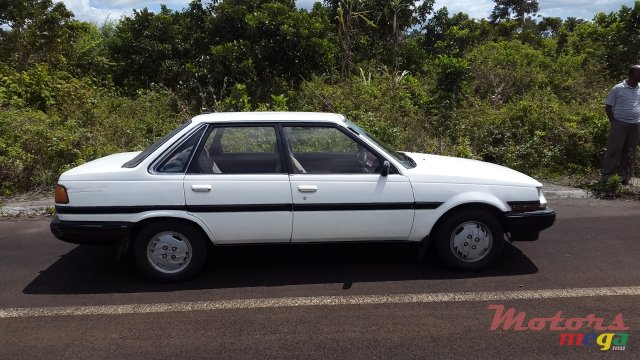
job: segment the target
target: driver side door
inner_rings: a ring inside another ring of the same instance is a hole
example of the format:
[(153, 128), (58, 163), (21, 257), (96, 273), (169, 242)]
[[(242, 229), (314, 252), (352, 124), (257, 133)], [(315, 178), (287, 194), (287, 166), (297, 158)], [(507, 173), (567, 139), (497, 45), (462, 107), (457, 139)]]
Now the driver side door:
[(290, 178), (294, 217), (293, 222), (292, 242), (359, 241), (392, 240), (407, 240), (412, 228), (414, 213), (414, 200), (412, 188), (409, 179), (395, 171), (384, 177), (379, 172), (384, 159), (347, 130), (333, 125), (315, 125), (309, 126), (283, 126), (283, 132), (293, 169)]

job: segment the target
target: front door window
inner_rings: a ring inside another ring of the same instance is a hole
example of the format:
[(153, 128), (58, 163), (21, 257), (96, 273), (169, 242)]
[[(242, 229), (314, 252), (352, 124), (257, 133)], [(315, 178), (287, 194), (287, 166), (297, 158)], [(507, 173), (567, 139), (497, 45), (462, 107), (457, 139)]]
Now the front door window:
[(293, 166), (293, 173), (322, 174), (362, 174), (379, 172), (380, 166), (380, 161), (376, 155), (335, 127), (284, 127), (284, 133), (289, 145), (289, 150)]

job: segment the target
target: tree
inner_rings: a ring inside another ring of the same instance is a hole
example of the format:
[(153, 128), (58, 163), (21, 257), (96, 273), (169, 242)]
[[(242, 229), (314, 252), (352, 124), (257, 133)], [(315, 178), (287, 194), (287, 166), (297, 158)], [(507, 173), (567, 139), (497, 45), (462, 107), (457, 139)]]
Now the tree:
[(559, 32), (563, 24), (563, 20), (558, 17), (544, 17), (537, 25), (538, 31), (542, 37), (549, 38), (556, 36)]
[(636, 0), (633, 7), (623, 5), (621, 9), (616, 13), (611, 13), (607, 15), (603, 13), (597, 14), (594, 19), (594, 24), (601, 28), (601, 39), (603, 46), (603, 62), (606, 64), (612, 78), (616, 79), (625, 76), (630, 65), (640, 63), (640, 28), (638, 25), (640, 21), (640, 1)]
[(69, 26), (74, 14), (67, 9), (61, 1), (54, 4), (51, 0), (0, 0), (0, 58), (19, 71), (24, 70), (34, 64), (41, 62), (47, 62), (53, 65), (63, 62), (61, 58), (64, 48), (69, 42), (71, 33)]
[(449, 18), (448, 8), (444, 7), (434, 13), (434, 15), (424, 24), (421, 34), (424, 44), (434, 56), (439, 55), (445, 55), (457, 57), (461, 57), (469, 49), (475, 46), (480, 40), (489, 41), (489, 37), (479, 23), (472, 19), (466, 14), (462, 13), (458, 13)]
[(371, 28), (376, 27), (375, 23), (370, 20), (367, 16), (368, 11), (361, 10), (359, 11), (354, 8), (354, 1), (350, 0), (339, 0), (335, 9), (337, 25), (337, 36), (341, 46), (341, 71), (344, 76), (348, 76), (351, 74), (353, 63), (353, 39), (356, 35), (358, 30), (356, 25), (359, 20)]
[(133, 93), (140, 89), (147, 89), (153, 84), (161, 84), (173, 89), (179, 82), (184, 71), (185, 53), (185, 45), (180, 41), (179, 14), (170, 10), (162, 4), (160, 13), (151, 12), (146, 8), (139, 10), (135, 10), (133, 16), (123, 18), (117, 26), (115, 32), (108, 42), (110, 59), (115, 65), (113, 76), (114, 82)]
[(72, 41), (67, 48), (65, 56), (67, 60), (67, 65), (65, 70), (77, 77), (88, 77), (95, 80), (99, 80), (108, 81), (113, 65), (108, 58), (107, 40), (111, 30), (116, 26), (111, 23), (106, 23), (100, 28), (91, 23), (73, 20), (70, 24), (70, 29), (72, 33)]
[(537, 0), (495, 0), (496, 4), (489, 18), (494, 22), (498, 22), (504, 20), (516, 19), (523, 25), (528, 16), (537, 13), (539, 9), (539, 5)]
[[(294, 1), (274, 1), (252, 0), (250, 1), (223, 1), (210, 8), (211, 14), (208, 33), (212, 35), (208, 55), (208, 62), (201, 68), (208, 73), (208, 82), (218, 89), (222, 88), (225, 84), (245, 83), (250, 95), (257, 101), (267, 101), (271, 99), (271, 95), (284, 93), (304, 79), (314, 74), (332, 72), (335, 50), (330, 31), (330, 23), (326, 13), (319, 11), (308, 12), (296, 9)], [(243, 67), (248, 76), (244, 76), (233, 69), (235, 62)], [(228, 72), (219, 67), (215, 62), (227, 63)]]
[(324, 0), (325, 4), (335, 16), (333, 18), (339, 43), (342, 49), (341, 58), (343, 76), (351, 75), (352, 64), (372, 60), (396, 67), (398, 59), (396, 53), (404, 36), (413, 27), (425, 22), (433, 8), (434, 0), (417, 1), (409, 0)]

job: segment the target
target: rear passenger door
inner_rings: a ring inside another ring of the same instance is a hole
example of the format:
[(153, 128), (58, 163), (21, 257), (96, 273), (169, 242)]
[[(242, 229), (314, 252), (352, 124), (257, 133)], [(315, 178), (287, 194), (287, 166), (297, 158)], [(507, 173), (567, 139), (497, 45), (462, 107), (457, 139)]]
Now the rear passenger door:
[(224, 243), (290, 242), (292, 223), (292, 214), (291, 209), (292, 199), (288, 176), (282, 154), (280, 136), (274, 125), (212, 125), (203, 138), (185, 176), (184, 187), (187, 209), (191, 213), (205, 222), (213, 234), (215, 242)]

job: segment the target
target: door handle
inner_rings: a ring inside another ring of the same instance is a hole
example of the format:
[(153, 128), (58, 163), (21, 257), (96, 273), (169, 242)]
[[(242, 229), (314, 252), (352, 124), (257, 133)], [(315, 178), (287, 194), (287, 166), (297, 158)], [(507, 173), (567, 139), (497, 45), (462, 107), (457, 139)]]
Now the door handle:
[(195, 184), (191, 186), (192, 191), (197, 192), (209, 192), (212, 190), (212, 186), (210, 185), (195, 185)]
[(299, 185), (298, 188), (299, 191), (305, 193), (310, 193), (315, 192), (318, 190), (317, 186), (313, 185)]

